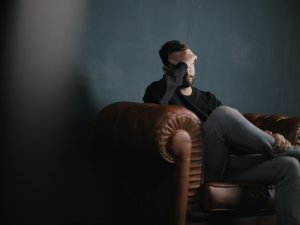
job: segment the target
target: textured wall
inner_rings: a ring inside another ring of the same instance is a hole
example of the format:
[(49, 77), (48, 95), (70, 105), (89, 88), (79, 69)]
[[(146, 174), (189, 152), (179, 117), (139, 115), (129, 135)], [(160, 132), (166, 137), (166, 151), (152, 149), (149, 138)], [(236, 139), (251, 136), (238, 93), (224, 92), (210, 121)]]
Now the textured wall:
[(161, 78), (161, 66), (157, 52), (163, 42), (172, 39), (178, 39), (186, 41), (199, 56), (196, 71), (197, 79), (195, 85), (201, 89), (212, 91), (226, 104), (237, 108), (244, 112), (279, 113), (294, 115), (300, 115), (299, 99), (300, 94), (296, 87), (300, 80), (299, 59), (300, 45), (298, 41), (300, 37), (299, 31), (300, 23), (299, 0), (262, 0), (247, 1), (231, 0), (227, 1), (207, 0), (148, 1), (130, 0), (125, 1), (117, 0), (111, 1), (91, 1), (87, 27), (87, 46), (85, 54), (86, 65), (86, 72), (95, 98), (96, 107), (101, 106), (110, 102), (122, 100), (141, 101), (145, 87), (152, 81)]

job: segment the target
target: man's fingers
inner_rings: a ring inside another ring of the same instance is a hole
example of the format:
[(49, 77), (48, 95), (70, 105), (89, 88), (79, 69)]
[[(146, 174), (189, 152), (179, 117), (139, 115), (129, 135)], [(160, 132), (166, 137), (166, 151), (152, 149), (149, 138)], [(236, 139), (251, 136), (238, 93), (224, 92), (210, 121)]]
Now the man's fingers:
[(290, 148), (292, 147), (291, 143), (282, 135), (278, 133), (272, 133), (271, 131), (267, 130), (265, 130), (266, 133), (274, 137), (275, 140), (274, 149), (276, 152), (282, 152), (286, 151)]
[(283, 135), (276, 133), (277, 134), (273, 134), (273, 135), (275, 139), (275, 147), (276, 151), (281, 152), (287, 151), (288, 149), (292, 147), (291, 143), (287, 140), (285, 138)]
[(197, 56), (191, 51), (193, 50), (188, 49), (184, 51), (183, 54), (183, 60), (189, 63), (193, 63), (197, 60)]
[(287, 140), (286, 139), (285, 148), (286, 149), (287, 149), (292, 147), (291, 143)]
[(280, 135), (276, 133), (271, 135), (275, 138), (275, 149), (280, 152), (281, 152), (281, 150), (285, 147), (284, 145), (285, 143), (281, 136), (282, 135)]

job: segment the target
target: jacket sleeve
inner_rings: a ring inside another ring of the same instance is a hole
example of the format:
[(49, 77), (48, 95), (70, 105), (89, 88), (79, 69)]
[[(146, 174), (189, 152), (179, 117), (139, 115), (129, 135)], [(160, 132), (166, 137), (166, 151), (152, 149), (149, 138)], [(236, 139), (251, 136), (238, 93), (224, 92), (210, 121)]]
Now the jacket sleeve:
[(182, 62), (180, 62), (175, 66), (173, 70), (169, 71), (161, 80), (154, 82), (148, 86), (146, 90), (144, 95), (143, 100), (146, 103), (167, 104), (169, 103), (171, 99), (178, 87), (182, 84), (183, 78), (186, 73), (187, 69), (187, 67), (186, 63)]

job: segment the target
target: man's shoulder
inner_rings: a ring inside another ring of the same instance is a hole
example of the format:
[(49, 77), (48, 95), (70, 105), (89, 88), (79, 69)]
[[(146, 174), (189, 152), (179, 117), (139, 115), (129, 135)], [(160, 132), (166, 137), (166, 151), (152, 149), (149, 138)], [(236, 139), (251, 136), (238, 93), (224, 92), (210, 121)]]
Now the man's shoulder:
[(160, 79), (160, 80), (152, 82), (150, 85), (148, 85), (145, 91), (143, 99), (144, 102), (153, 103), (159, 103), (164, 91), (165, 87), (165, 83), (163, 79)]

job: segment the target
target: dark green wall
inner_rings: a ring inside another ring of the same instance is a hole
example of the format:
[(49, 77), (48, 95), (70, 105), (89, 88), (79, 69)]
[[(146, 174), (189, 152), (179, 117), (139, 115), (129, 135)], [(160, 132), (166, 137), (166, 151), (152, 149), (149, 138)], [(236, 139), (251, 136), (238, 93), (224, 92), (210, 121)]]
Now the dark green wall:
[(300, 115), (299, 99), (300, 94), (296, 87), (300, 80), (299, 58), (300, 46), (299, 42), (300, 36), (299, 29), (300, 25), (299, 0), (261, 0), (247, 1), (231, 0), (227, 1), (207, 0), (148, 1), (130, 0), (104, 0), (102, 1), (90, 1), (87, 29), (87, 48), (84, 56), (87, 76), (95, 99), (96, 108), (115, 101), (141, 101), (146, 86), (151, 82), (161, 77), (161, 63), (158, 57), (158, 48), (166, 41), (172, 39), (178, 39), (186, 41), (199, 57), (196, 69), (197, 80), (194, 85), (201, 89), (212, 91), (222, 100), (224, 104), (232, 106), (244, 112), (275, 113), (294, 115)]

